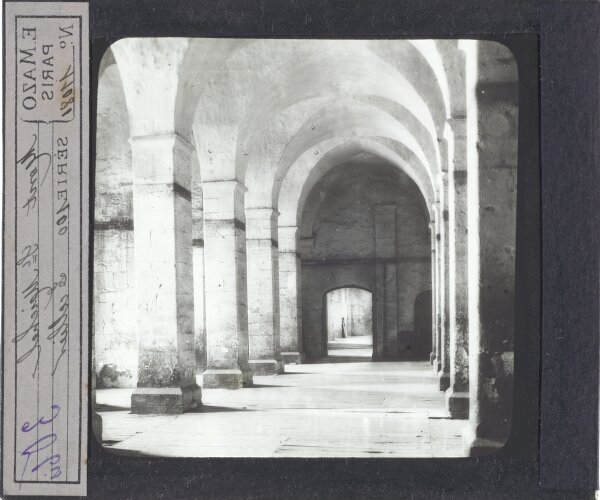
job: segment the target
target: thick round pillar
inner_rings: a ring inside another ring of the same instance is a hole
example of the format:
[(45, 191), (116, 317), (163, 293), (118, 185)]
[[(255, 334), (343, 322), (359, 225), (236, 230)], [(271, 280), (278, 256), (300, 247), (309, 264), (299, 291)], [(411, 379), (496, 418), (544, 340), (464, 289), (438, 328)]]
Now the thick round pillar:
[(194, 148), (177, 134), (131, 138), (134, 176), (134, 208), (135, 272), (139, 350), (138, 387), (132, 395), (131, 413), (180, 413), (201, 403), (201, 391), (195, 380), (196, 374), (192, 261), (192, 238), (191, 179), (190, 156)]
[(297, 244), (298, 227), (292, 226), (290, 227), (279, 227), (278, 231), (279, 241), (279, 288), (280, 310), (280, 339), (281, 355), (285, 363), (302, 363), (305, 357), (302, 342), (302, 312), (301, 289), (301, 260)]
[(247, 282), (246, 269), (246, 230), (244, 210), (244, 195), (247, 189), (236, 180), (202, 183), (204, 206), (204, 259), (206, 272), (205, 277), (207, 367), (203, 375), (204, 388), (221, 388), (236, 389), (252, 385), (252, 373), (248, 364), (249, 345), (248, 338)]
[(453, 160), (449, 177), (449, 315), (450, 337), (450, 386), (446, 393), (446, 407), (451, 419), (467, 419), (469, 415), (469, 383), (468, 290), (468, 280), (467, 215), (468, 211), (467, 202), (466, 118), (449, 119), (454, 137), (452, 151)]
[(282, 373), (284, 369), (280, 348), (279, 268), (277, 220), (279, 213), (271, 208), (246, 209), (246, 234), (248, 301), (249, 365), (254, 375), (272, 375)]

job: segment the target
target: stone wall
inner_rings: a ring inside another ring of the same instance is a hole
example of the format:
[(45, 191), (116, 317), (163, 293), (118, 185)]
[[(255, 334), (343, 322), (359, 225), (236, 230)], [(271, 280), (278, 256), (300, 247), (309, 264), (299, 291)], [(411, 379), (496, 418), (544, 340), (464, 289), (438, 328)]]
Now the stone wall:
[[(386, 268), (386, 300), (392, 299), (394, 304), (386, 304), (386, 314), (377, 320), (373, 311), (373, 331), (381, 328), (382, 318), (386, 317), (388, 328), (386, 335), (374, 340), (374, 345), (386, 343), (386, 357), (413, 357), (412, 346), (419, 343), (414, 335), (414, 302), (418, 294), (431, 288), (431, 262), (427, 212), (419, 189), (407, 175), (388, 166), (377, 164), (352, 163), (339, 166), (329, 171), (315, 186), (308, 196), (301, 224), (303, 323), (304, 348), (307, 356), (323, 356), (326, 351), (326, 319), (322, 317), (325, 294), (335, 288), (352, 286), (361, 287), (374, 293), (376, 288), (376, 262), (382, 262), (376, 251), (376, 234), (375, 213), (379, 207), (386, 206), (396, 230), (389, 243), (392, 247), (383, 264)], [(381, 345), (378, 352), (384, 352)]]
[[(137, 323), (135, 292), (133, 219), (133, 178), (131, 146), (128, 141), (129, 133), (129, 123), (121, 79), (116, 63), (104, 68), (99, 84), (98, 95), (95, 178), (94, 232), (93, 333), (95, 337), (94, 367), (97, 377), (97, 387), (135, 387), (137, 383), (138, 359)], [(110, 50), (104, 59), (111, 60)]]
[(136, 315), (133, 231), (113, 229), (111, 230), (94, 230), (94, 311), (95, 361), (98, 388), (113, 387), (135, 387), (137, 380), (138, 359), (137, 354)]
[[(431, 348), (431, 311), (429, 318), (429, 329), (416, 331), (415, 301), (421, 293), (431, 288), (431, 257), (417, 258), (399, 258), (397, 262), (398, 296), (398, 355), (403, 358), (429, 359), (429, 355)], [(429, 345), (429, 351), (423, 351), (425, 345)]]
[(410, 344), (410, 348), (415, 358), (421, 360), (429, 360), (432, 347), (432, 290), (426, 290), (418, 295), (415, 300), (414, 307), (414, 341)]
[(312, 264), (302, 265), (302, 289), (303, 307), (302, 312), (304, 349), (307, 357), (325, 356), (327, 352), (327, 343), (325, 321), (325, 298), (328, 291), (345, 286), (354, 286), (374, 291), (375, 279), (374, 264), (352, 264), (350, 265), (338, 264), (328, 265)]

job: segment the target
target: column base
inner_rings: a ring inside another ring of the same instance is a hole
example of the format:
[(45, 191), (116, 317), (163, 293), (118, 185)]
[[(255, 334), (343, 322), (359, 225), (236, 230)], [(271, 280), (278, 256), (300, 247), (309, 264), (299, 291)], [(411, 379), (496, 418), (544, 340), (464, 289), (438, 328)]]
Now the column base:
[(133, 393), (131, 397), (131, 414), (181, 414), (185, 411), (191, 409), (201, 406), (201, 388), (194, 383), (184, 387), (177, 388), (137, 388)]
[(93, 433), (97, 440), (100, 445), (103, 443), (102, 438), (103, 427), (102, 426), (102, 418), (96, 411), (92, 411), (92, 427)]
[(284, 372), (284, 364), (283, 359), (276, 360), (274, 359), (268, 359), (266, 360), (249, 360), (248, 363), (253, 375), (261, 376), (264, 375), (276, 375), (280, 374)]
[(433, 363), (432, 365), (433, 373), (437, 375), (441, 370), (441, 363), (436, 359)]
[(448, 372), (444, 372), (440, 370), (438, 373), (438, 377), (439, 389), (441, 391), (446, 391), (450, 386), (450, 375)]
[(233, 390), (252, 386), (252, 379), (253, 375), (250, 369), (243, 371), (238, 368), (234, 369), (210, 369), (205, 371), (202, 375), (204, 389), (211, 389), (216, 388), (229, 389)]
[(436, 354), (432, 352), (431, 354), (430, 352), (430, 364), (433, 365), (434, 363), (436, 358)]
[(304, 352), (282, 352), (281, 355), (283, 360), (285, 364), (302, 364), (305, 360), (306, 357)]
[(451, 419), (469, 419), (469, 393), (465, 392), (457, 392), (450, 388), (446, 392), (446, 407)]
[(462, 439), (463, 445), (463, 456), (468, 457), (490, 455), (500, 450), (506, 442), (506, 440), (494, 438), (493, 439), (477, 437), (471, 425), (469, 423), (463, 431), (463, 435)]

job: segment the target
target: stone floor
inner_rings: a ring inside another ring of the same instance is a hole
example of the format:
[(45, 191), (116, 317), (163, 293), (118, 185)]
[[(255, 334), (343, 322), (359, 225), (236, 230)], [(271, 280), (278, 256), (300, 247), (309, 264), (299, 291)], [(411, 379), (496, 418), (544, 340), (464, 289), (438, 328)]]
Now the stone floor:
[(254, 387), (235, 391), (216, 389), (203, 390), (203, 408), (177, 416), (149, 416), (133, 415), (129, 412), (131, 389), (106, 389), (97, 391), (97, 410), (103, 418), (103, 445), (115, 453), (142, 456), (192, 457), (461, 457), (461, 431), (467, 421), (447, 419), (444, 409), (444, 394), (437, 390), (437, 381), (428, 362), (371, 362), (372, 348), (368, 338), (351, 337), (329, 343), (329, 357), (313, 363), (285, 366), (285, 374), (277, 376), (254, 376)]

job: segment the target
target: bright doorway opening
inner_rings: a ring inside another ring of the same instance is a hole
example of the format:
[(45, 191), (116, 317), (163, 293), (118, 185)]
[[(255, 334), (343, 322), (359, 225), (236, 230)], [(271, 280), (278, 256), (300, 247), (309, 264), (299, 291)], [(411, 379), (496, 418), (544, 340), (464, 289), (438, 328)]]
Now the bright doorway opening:
[(346, 287), (333, 290), (327, 293), (325, 298), (326, 310), (326, 321), (327, 349), (329, 357), (360, 357), (371, 358), (373, 350), (373, 306), (372, 293), (364, 289), (353, 287)]

